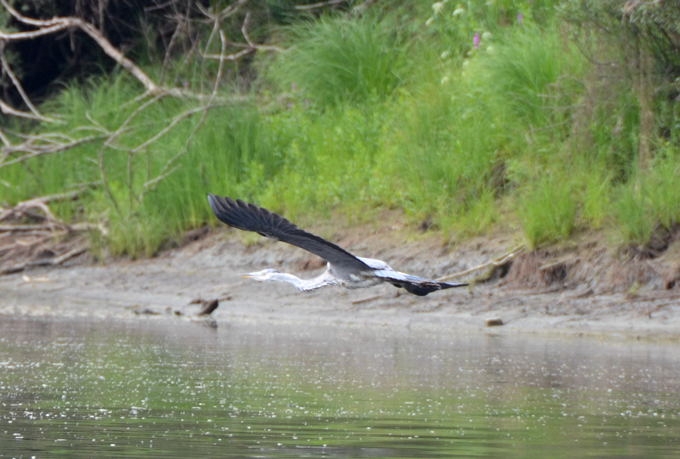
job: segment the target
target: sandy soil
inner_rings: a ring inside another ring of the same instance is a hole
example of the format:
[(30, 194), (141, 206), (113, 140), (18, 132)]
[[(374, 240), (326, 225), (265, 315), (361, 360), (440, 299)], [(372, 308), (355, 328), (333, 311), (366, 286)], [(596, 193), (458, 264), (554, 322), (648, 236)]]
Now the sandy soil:
[[(359, 291), (333, 287), (302, 294), (287, 284), (261, 283), (241, 278), (239, 274), (271, 266), (307, 277), (316, 273), (323, 263), (300, 249), (222, 228), (152, 259), (95, 264), (82, 260), (65, 267), (36, 268), (0, 277), (0, 314), (42, 316), (175, 320), (195, 314), (200, 308), (192, 299), (220, 299), (220, 307), (211, 315), (220, 327), (239, 322), (348, 326), (397, 327), (427, 330), (442, 334), (478, 330), (487, 333), (525, 333), (559, 335), (579, 335), (680, 341), (680, 284), (677, 280), (680, 264), (680, 244), (671, 240), (661, 255), (651, 259), (613, 252), (595, 239), (552, 250), (520, 254), (502, 277), (474, 287), (446, 290), (418, 298), (386, 284)], [(437, 277), (466, 270), (499, 256), (514, 245), (511, 238), (502, 236), (451, 246), (434, 236), (415, 236), (392, 225), (387, 232), (363, 227), (329, 233), (318, 227), (320, 233), (361, 256), (384, 259), (396, 269), (425, 276)], [(503, 322), (501, 326), (489, 326), (490, 322)]]

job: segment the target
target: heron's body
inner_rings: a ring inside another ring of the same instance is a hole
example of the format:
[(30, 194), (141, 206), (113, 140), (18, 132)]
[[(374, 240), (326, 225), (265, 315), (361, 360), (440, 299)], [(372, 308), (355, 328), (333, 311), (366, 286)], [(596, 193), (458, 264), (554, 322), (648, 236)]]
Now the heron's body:
[(466, 286), (466, 283), (440, 282), (396, 271), (383, 261), (369, 258), (357, 257), (338, 246), (320, 237), (302, 230), (284, 218), (263, 208), (238, 200), (209, 194), (208, 199), (212, 210), (219, 219), (230, 226), (243, 230), (257, 232), (263, 236), (282, 241), (306, 250), (319, 256), (327, 261), (326, 271), (311, 279), (303, 279), (288, 273), (282, 273), (270, 268), (249, 274), (248, 277), (263, 281), (270, 280), (292, 283), (298, 290), (306, 291), (330, 285), (339, 285), (349, 288), (358, 288), (369, 287), (383, 282), (387, 282), (397, 287), (404, 288), (411, 293), (422, 296), (437, 290)]

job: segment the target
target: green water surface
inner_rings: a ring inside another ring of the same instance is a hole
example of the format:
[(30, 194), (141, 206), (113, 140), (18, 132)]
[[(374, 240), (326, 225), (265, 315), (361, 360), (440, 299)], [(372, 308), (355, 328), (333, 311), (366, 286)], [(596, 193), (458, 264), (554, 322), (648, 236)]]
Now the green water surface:
[(134, 321), (85, 321), (21, 319), (0, 317), (0, 457), (476, 457), (675, 457), (680, 454), (680, 345), (633, 342), (615, 342), (587, 339), (549, 339), (532, 336), (493, 336), (483, 332), (465, 334), (413, 332), (405, 329), (253, 324), (223, 324), (216, 330), (176, 318), (140, 318)]

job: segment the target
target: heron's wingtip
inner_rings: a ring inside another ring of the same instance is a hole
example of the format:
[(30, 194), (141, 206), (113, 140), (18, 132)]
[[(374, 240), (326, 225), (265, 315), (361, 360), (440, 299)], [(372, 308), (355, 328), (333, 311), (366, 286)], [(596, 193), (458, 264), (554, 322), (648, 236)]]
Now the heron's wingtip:
[(219, 203), (219, 197), (216, 195), (212, 193), (208, 193), (207, 195), (207, 199), (209, 204), (212, 209), (216, 212), (218, 201)]

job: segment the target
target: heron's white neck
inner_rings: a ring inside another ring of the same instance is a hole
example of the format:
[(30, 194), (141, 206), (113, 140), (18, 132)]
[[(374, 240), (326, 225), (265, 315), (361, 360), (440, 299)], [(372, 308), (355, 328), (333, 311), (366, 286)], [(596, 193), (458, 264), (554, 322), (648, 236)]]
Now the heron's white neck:
[(336, 280), (328, 276), (328, 272), (327, 271), (311, 279), (303, 279), (289, 273), (273, 272), (268, 275), (266, 279), (258, 279), (264, 281), (274, 281), (290, 283), (298, 289), (298, 290), (305, 291), (313, 290), (319, 288), (329, 285), (333, 285), (337, 283)]
[(266, 280), (271, 281), (286, 282), (292, 284), (297, 288), (302, 290), (305, 284), (305, 280), (298, 277), (292, 274), (279, 272), (276, 272), (271, 274), (271, 276)]

